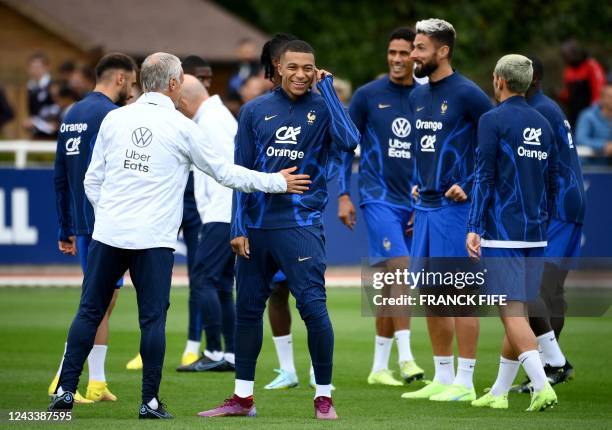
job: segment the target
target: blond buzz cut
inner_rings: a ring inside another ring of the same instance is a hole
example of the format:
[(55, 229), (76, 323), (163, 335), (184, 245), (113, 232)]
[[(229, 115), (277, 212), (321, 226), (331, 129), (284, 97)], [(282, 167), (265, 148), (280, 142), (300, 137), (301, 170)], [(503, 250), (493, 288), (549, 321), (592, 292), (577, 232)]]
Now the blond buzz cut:
[(507, 84), (508, 89), (514, 93), (520, 94), (524, 94), (531, 84), (533, 76), (533, 68), (532, 61), (528, 58), (522, 55), (516, 54), (508, 54), (499, 59), (495, 67), (494, 73), (496, 76), (505, 80)]

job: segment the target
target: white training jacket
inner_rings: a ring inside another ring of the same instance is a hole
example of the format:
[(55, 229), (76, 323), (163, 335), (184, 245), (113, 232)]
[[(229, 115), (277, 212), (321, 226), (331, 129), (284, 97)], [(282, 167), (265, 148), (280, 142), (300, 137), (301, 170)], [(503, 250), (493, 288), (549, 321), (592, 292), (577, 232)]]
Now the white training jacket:
[[(237, 132), (237, 122), (231, 113), (223, 104), (219, 96), (215, 95), (207, 99), (201, 104), (193, 118), (212, 144), (215, 150), (229, 162), (233, 162), (234, 156), (234, 139)], [(194, 173), (194, 191), (197, 208), (203, 224), (214, 222), (231, 223), (232, 199), (233, 190), (214, 181), (211, 177), (196, 169)]]
[(102, 122), (84, 182), (85, 192), (94, 209), (95, 215), (93, 239), (113, 247), (128, 249), (144, 249), (162, 247), (175, 248), (183, 210), (183, 196), (191, 164), (224, 185), (245, 192), (262, 191), (272, 193), (286, 193), (287, 183), (280, 173), (268, 174), (252, 171), (233, 164), (219, 154), (197, 124), (177, 111), (171, 99), (160, 93), (150, 92), (144, 94), (133, 104), (111, 111)]

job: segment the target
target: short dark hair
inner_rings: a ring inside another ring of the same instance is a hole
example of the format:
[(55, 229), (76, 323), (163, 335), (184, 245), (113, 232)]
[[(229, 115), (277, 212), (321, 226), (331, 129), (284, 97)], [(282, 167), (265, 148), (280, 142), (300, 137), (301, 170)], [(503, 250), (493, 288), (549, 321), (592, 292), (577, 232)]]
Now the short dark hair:
[(279, 55), (281, 56), (287, 52), (308, 53), (315, 54), (314, 50), (311, 45), (306, 42), (302, 40), (293, 40), (284, 44), (280, 50)]
[(439, 45), (445, 45), (449, 47), (449, 51), (448, 58), (451, 59), (453, 54), (456, 35), (454, 27), (446, 21), (435, 18), (419, 21), (418, 20), (416, 27), (417, 34), (423, 34), (431, 38)]
[(532, 61), (533, 75), (533, 80), (542, 81), (544, 77), (544, 69), (543, 64), (541, 60), (538, 56), (534, 55), (528, 55), (527, 58), (528, 58)]
[(195, 75), (197, 68), (202, 67), (210, 67), (210, 65), (207, 61), (200, 57), (196, 55), (189, 55), (181, 63), (183, 70), (185, 74)]
[(399, 39), (402, 39), (407, 41), (413, 43), (415, 38), (416, 34), (411, 28), (405, 27), (399, 27), (392, 31), (389, 36), (388, 42)]
[(289, 41), (298, 40), (296, 36), (286, 33), (276, 33), (273, 37), (264, 44), (261, 52), (260, 61), (264, 69), (266, 79), (273, 79), (275, 72), (273, 61), (274, 59), (279, 57), (281, 48)]
[(133, 58), (127, 55), (120, 53), (109, 53), (101, 58), (97, 64), (95, 68), (95, 74), (96, 80), (100, 80), (103, 74), (107, 71), (113, 69), (118, 69), (130, 72), (133, 71), (137, 71), (137, 66)]

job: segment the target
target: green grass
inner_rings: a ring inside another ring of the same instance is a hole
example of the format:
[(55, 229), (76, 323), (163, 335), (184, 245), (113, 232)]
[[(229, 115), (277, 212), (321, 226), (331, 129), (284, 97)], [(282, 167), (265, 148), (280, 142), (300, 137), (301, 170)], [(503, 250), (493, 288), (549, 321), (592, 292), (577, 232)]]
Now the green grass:
[[(333, 396), (341, 420), (333, 423), (321, 423), (312, 419), (312, 390), (307, 386), (309, 361), (303, 325), (294, 311), (294, 339), (296, 363), (302, 385), (298, 389), (269, 392), (262, 387), (273, 378), (276, 359), (268, 328), (257, 370), (256, 395), (259, 416), (255, 419), (218, 419), (207, 421), (195, 416), (196, 412), (214, 406), (230, 394), (233, 388), (233, 374), (181, 374), (174, 372), (186, 339), (187, 313), (187, 289), (174, 289), (168, 317), (166, 366), (160, 394), (176, 418), (171, 422), (142, 423), (137, 420), (140, 388), (140, 372), (124, 371), (125, 363), (136, 353), (139, 342), (134, 289), (127, 288), (122, 291), (111, 321), (111, 336), (107, 361), (107, 376), (112, 390), (119, 398), (119, 402), (75, 406), (71, 428), (87, 429), (188, 428), (366, 428), (451, 429), (464, 428), (489, 429), (610, 428), (612, 420), (612, 375), (609, 370), (612, 350), (612, 318), (568, 318), (561, 344), (577, 370), (577, 380), (557, 388), (559, 406), (544, 413), (527, 413), (522, 411), (528, 406), (529, 396), (516, 394), (510, 395), (510, 409), (506, 411), (480, 410), (465, 404), (441, 404), (425, 401), (400, 400), (400, 394), (409, 387), (370, 387), (365, 382), (373, 355), (373, 319), (361, 317), (359, 289), (333, 289), (329, 291), (329, 306), (336, 335), (334, 381), (337, 388)], [(47, 405), (46, 390), (58, 364), (69, 324), (78, 304), (80, 291), (76, 289), (0, 289), (0, 428), (45, 428), (58, 424), (7, 423), (8, 411), (43, 410)], [(494, 318), (484, 318), (482, 324), (475, 382), (478, 390), (490, 385), (495, 378), (502, 334), (501, 322)], [(415, 318), (413, 325), (413, 350), (419, 363), (430, 376), (433, 370), (430, 347), (423, 318)], [(86, 375), (80, 385), (83, 395), (86, 387)]]

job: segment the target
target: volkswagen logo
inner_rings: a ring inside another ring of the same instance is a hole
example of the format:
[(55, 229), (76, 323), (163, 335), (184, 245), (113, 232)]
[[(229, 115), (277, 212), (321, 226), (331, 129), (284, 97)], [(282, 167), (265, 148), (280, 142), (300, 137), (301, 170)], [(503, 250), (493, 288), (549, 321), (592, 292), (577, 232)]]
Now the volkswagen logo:
[(145, 127), (140, 127), (135, 129), (132, 133), (131, 138), (134, 145), (140, 148), (148, 147), (152, 141), (153, 136), (151, 131)]
[(399, 138), (404, 138), (409, 135), (411, 131), (411, 127), (410, 122), (406, 119), (401, 117), (397, 117), (392, 123), (392, 132)]

